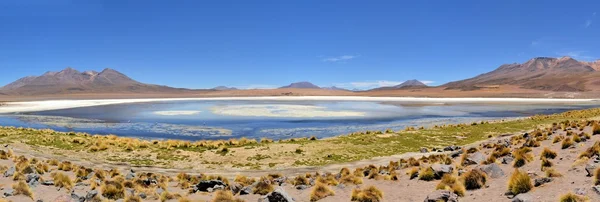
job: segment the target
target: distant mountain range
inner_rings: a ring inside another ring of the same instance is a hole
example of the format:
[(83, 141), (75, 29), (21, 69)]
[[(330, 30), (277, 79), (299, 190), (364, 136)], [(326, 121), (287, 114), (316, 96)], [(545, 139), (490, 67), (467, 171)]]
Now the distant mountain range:
[[(402, 95), (402, 92), (435, 92), (434, 95), (445, 90), (474, 91), (485, 89), (498, 89), (504, 86), (512, 86), (507, 89), (528, 89), (552, 92), (591, 92), (600, 91), (600, 60), (592, 62), (578, 61), (569, 57), (554, 58), (546, 57), (536, 57), (524, 63), (505, 64), (490, 72), (482, 74), (472, 78), (452, 82), (439, 86), (431, 87), (417, 80), (409, 80), (395, 86), (383, 87), (365, 91), (353, 90), (352, 91), (334, 86), (328, 87), (320, 87), (307, 81), (292, 83), (272, 90), (270, 94), (290, 94), (286, 89), (304, 89), (300, 95), (309, 95), (313, 94), (326, 95), (331, 94), (330, 89), (345, 95), (349, 93), (359, 93), (379, 95)], [(33, 96), (38, 95), (85, 94), (112, 93), (116, 94), (141, 93), (170, 93), (176, 95), (191, 92), (198, 92), (203, 91), (141, 83), (113, 69), (105, 69), (101, 72), (91, 71), (80, 72), (72, 68), (67, 68), (58, 72), (47, 72), (40, 76), (31, 76), (22, 78), (0, 88), (0, 95), (28, 95)], [(236, 95), (240, 95), (241, 90), (231, 87), (219, 86), (205, 91), (210, 92), (219, 91), (219, 95), (227, 95), (227, 91), (231, 91)], [(269, 91), (264, 89), (259, 92)], [(247, 91), (250, 93), (259, 91)]]
[(403, 89), (414, 89), (425, 88), (430, 87), (420, 81), (414, 79), (412, 80), (408, 80), (398, 85), (394, 86), (383, 87), (372, 89), (373, 90), (384, 90)]
[(578, 61), (569, 57), (554, 58), (546, 57), (536, 57), (522, 64), (516, 63), (503, 65), (493, 71), (468, 79), (448, 83), (441, 86), (447, 89), (474, 90), (485, 88), (494, 88), (498, 86), (507, 85), (519, 86), (521, 88), (554, 91), (578, 92), (592, 90), (600, 90), (600, 60), (593, 62)]
[(31, 76), (22, 78), (5, 86), (0, 89), (0, 93), (5, 94), (30, 95), (47, 94), (74, 93), (120, 93), (125, 92), (129, 93), (186, 91), (186, 89), (180, 89), (156, 85), (140, 83), (115, 70), (107, 68), (100, 72), (92, 71), (88, 71), (80, 72), (72, 68), (67, 68), (58, 72), (47, 72), (40, 76)]

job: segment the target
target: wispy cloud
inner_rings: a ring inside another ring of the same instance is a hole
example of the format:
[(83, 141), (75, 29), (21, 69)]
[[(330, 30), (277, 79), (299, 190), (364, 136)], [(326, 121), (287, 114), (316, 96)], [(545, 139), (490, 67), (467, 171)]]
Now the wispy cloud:
[(580, 60), (594, 60), (598, 58), (591, 56), (587, 54), (587, 51), (568, 51), (566, 52), (560, 52), (556, 53), (557, 55), (562, 56), (567, 56)]
[(323, 61), (328, 62), (336, 62), (345, 61), (353, 59), (357, 57), (356, 55), (341, 55), (343, 56), (333, 57), (328, 57), (323, 59)]
[[(335, 86), (348, 89), (357, 89), (364, 90), (382, 87), (385, 87), (398, 85), (404, 82), (405, 81), (396, 81), (381, 80), (377, 81), (362, 81), (343, 83), (337, 83), (333, 85)], [(423, 83), (428, 85), (434, 83), (434, 81), (420, 81)]]
[(591, 17), (590, 17), (586, 20), (584, 24), (584, 28), (587, 28), (591, 26), (593, 22), (593, 18), (595, 18), (596, 14), (596, 12), (592, 13)]
[(272, 89), (280, 87), (278, 86), (266, 84), (251, 84), (249, 85), (236, 87), (236, 88), (241, 89)]

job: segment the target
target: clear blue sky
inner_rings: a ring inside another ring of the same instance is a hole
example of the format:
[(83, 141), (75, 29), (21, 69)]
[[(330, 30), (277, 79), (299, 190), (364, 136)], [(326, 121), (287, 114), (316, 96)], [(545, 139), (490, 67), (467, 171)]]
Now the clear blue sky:
[(208, 88), (220, 85), (243, 87), (280, 86), (296, 81), (310, 81), (320, 86), (369, 87), (412, 79), (432, 81), (434, 85), (474, 76), (494, 69), (504, 63), (523, 62), (533, 57), (542, 56), (556, 57), (566, 55), (583, 60), (596, 60), (600, 55), (600, 20), (596, 13), (600, 8), (600, 1), (595, 0), (570, 2), (549, 0), (461, 1), (374, 1), (332, 0), (216, 1), (188, 0), (159, 1), (147, 0), (1, 0), (0, 8), (0, 86), (24, 76), (42, 74), (47, 71), (58, 71), (68, 66), (81, 70), (100, 70), (107, 67), (113, 68), (143, 82), (190, 88)]

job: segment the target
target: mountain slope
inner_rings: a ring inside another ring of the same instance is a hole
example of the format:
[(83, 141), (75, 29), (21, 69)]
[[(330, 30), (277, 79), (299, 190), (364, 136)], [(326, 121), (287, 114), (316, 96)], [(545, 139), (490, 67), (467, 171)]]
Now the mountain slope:
[(281, 87), (280, 88), (280, 89), (289, 88), (293, 88), (310, 89), (320, 89), (320, 87), (309, 82), (303, 81), (304, 82), (299, 82), (293, 83), (289, 85)]
[(35, 95), (69, 93), (130, 93), (153, 92), (164, 92), (179, 91), (184, 90), (163, 86), (140, 83), (117, 71), (112, 69), (105, 69), (100, 72), (90, 71), (80, 72), (70, 67), (58, 72), (47, 72), (41, 76), (25, 77), (20, 79), (1, 88), (0, 91), (4, 94), (27, 95)]
[(411, 79), (413, 80), (408, 80), (398, 85), (394, 86), (389, 86), (372, 89), (373, 90), (383, 90), (402, 89), (414, 89), (425, 88), (430, 87), (425, 84), (415, 79)]
[(503, 65), (493, 71), (468, 79), (448, 83), (442, 86), (449, 89), (473, 90), (492, 87), (499, 85), (512, 85), (527, 89), (533, 89), (555, 91), (568, 91), (570, 92), (600, 89), (600, 61), (590, 62), (582, 62), (569, 57), (554, 58), (546, 57), (536, 57), (522, 64), (516, 63)]

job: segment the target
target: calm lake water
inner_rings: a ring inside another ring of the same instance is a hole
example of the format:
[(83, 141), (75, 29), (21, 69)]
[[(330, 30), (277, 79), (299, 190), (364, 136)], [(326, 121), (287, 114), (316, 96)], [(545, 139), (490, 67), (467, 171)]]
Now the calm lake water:
[(359, 131), (392, 129), (399, 130), (409, 126), (428, 126), (452, 123), (469, 123), (474, 121), (493, 120), (530, 116), (536, 114), (551, 114), (576, 109), (598, 107), (597, 103), (593, 104), (454, 104), (413, 104), (398, 102), (329, 101), (171, 101), (167, 102), (157, 102), (113, 105), (67, 109), (29, 113), (0, 115), (0, 125), (20, 126), (38, 128), (49, 128), (60, 131), (69, 131), (88, 132), (94, 134), (112, 134), (153, 139), (167, 138), (193, 140), (208, 139), (223, 139), (245, 137), (254, 138), (267, 137), (275, 139), (312, 136), (327, 137)]

